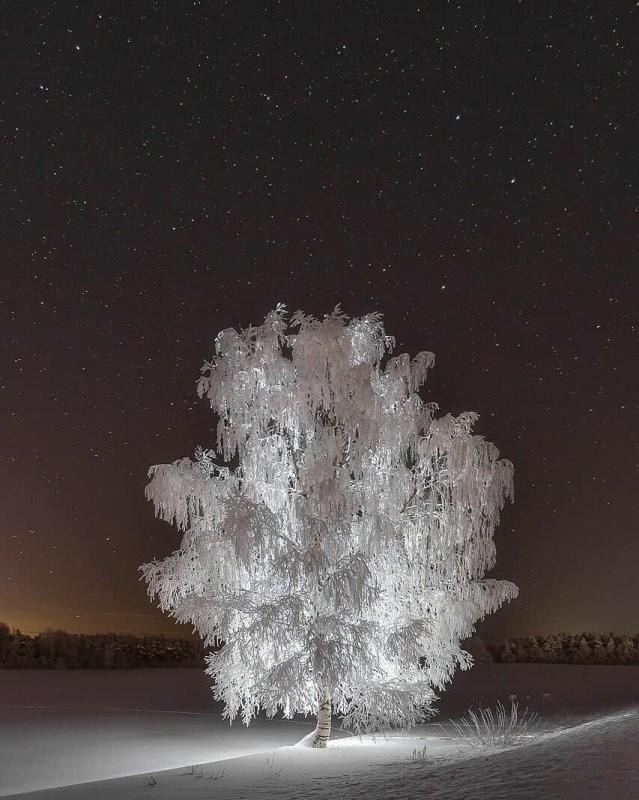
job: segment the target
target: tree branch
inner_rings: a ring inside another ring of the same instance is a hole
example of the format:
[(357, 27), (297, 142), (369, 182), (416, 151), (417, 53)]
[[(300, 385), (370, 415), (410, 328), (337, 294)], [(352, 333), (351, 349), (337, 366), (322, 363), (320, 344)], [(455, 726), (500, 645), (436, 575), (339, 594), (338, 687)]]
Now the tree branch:
[(401, 514), (405, 512), (416, 495), (417, 491), (417, 490), (416, 486), (413, 490), (412, 494), (410, 496), (403, 505), (399, 513)]

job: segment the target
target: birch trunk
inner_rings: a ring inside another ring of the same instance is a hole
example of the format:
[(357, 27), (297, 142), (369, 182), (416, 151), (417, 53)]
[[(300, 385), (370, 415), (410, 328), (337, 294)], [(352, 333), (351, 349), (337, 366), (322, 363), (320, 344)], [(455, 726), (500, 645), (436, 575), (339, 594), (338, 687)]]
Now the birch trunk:
[(313, 748), (325, 748), (329, 739), (331, 730), (331, 697), (325, 689), (320, 696), (318, 713), (317, 724), (312, 741)]

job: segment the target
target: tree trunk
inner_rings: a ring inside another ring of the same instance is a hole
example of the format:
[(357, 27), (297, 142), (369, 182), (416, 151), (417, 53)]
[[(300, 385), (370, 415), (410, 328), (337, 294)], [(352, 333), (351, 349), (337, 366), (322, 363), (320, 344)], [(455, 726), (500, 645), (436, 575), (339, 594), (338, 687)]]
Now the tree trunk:
[(313, 748), (325, 748), (329, 739), (331, 730), (331, 698), (328, 692), (325, 690), (320, 694), (317, 724), (312, 741)]

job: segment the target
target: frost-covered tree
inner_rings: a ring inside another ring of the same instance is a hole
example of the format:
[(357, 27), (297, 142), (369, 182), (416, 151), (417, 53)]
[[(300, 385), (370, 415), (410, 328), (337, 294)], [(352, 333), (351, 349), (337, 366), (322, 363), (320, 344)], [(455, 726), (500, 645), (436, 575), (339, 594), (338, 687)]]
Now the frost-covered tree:
[(215, 340), (215, 357), (203, 367), (198, 389), (219, 417), (216, 450), (200, 450), (194, 458), (152, 467), (146, 492), (159, 516), (183, 531), (181, 547), (164, 560), (141, 566), (151, 596), (179, 622), (191, 622), (207, 644), (224, 645), (209, 657), (207, 671), (215, 680), (214, 691), (231, 720), (239, 714), (247, 725), (257, 712), (318, 715), (313, 745), (322, 747), (329, 737), (332, 711), (356, 731), (413, 725), (431, 716), (435, 691), (444, 688), (457, 667), (468, 668), (472, 660), (459, 643), (473, 633), (475, 622), (518, 593), (513, 583), (483, 578), (496, 561), (493, 534), (504, 500), (512, 494), (512, 464), (500, 458), (495, 446), (470, 432), (477, 414), (436, 417), (436, 405), (423, 402), (418, 392), (435, 357), (429, 353), (391, 357), (394, 340), (386, 334), (378, 313), (350, 320), (337, 309), (321, 321), (297, 311), (289, 322), (281, 304), (257, 328), (223, 330)]

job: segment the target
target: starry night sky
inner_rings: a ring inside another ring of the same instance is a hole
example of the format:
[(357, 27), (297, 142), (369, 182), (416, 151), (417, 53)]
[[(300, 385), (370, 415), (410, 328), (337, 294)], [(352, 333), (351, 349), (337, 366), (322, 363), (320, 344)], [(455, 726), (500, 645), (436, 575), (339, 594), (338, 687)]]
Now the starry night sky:
[(639, 372), (639, 271), (636, 207), (639, 73), (632, 57), (639, 15), (635, 2), (558, 2), (209, 2), (89, 0), (80, 4), (3, 2), (0, 14), (0, 236), (0, 437), (4, 450), (0, 465), (0, 619), (31, 633), (48, 626), (75, 631), (171, 632), (177, 628), (149, 603), (136, 567), (179, 546), (177, 531), (157, 521), (143, 495), (148, 466), (192, 454), (197, 445), (212, 446), (214, 418), (194, 386), (219, 330), (259, 322), (278, 301), (320, 316), (339, 303), (350, 316), (380, 310), (400, 352), (434, 351), (437, 359), (424, 394), (446, 413), (473, 409), (482, 415), (476, 428), (516, 464), (516, 504), (505, 511), (497, 535), (497, 575), (521, 586), (520, 598), (479, 626), (483, 635), (639, 629)]

